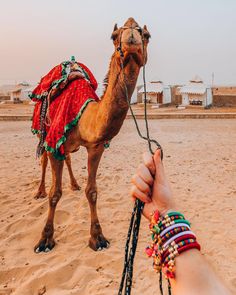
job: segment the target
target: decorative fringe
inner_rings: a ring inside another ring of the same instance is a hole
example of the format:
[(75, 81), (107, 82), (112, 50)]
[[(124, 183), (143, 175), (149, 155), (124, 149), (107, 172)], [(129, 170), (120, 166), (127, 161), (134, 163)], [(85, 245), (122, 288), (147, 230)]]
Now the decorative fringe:
[(40, 139), (39, 143), (37, 147), (36, 153), (36, 157), (38, 157), (38, 158), (42, 155), (45, 150), (44, 145), (44, 143), (46, 136), (45, 120), (47, 111), (48, 104), (48, 100), (47, 97), (44, 97), (42, 101), (42, 103), (40, 113)]

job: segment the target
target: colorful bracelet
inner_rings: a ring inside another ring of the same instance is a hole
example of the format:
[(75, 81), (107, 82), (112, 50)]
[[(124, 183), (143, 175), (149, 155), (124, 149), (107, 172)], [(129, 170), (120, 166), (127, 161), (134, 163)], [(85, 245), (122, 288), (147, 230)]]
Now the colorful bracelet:
[(182, 237), (178, 238), (174, 241), (176, 243), (172, 245), (167, 249), (163, 252), (162, 257), (162, 262), (164, 262), (167, 256), (171, 253), (172, 253), (179, 248), (185, 245), (196, 242), (196, 237), (192, 235), (186, 235), (186, 237)]
[(152, 215), (150, 225), (149, 227), (153, 232), (158, 234), (166, 228), (176, 223), (178, 223), (182, 221), (186, 223), (190, 226), (191, 225), (187, 222), (186, 221), (183, 215), (184, 214), (182, 214), (178, 212), (171, 212), (162, 217), (160, 217), (159, 212), (158, 214), (156, 210), (155, 213)]
[(169, 239), (175, 235), (181, 232), (187, 231), (191, 228), (187, 226), (179, 226), (177, 223), (174, 228), (168, 231), (167, 232), (164, 236), (160, 237), (162, 236), (159, 237), (160, 241), (161, 246), (163, 244)]
[(170, 243), (171, 245), (171, 242), (180, 237), (182, 237), (182, 240), (184, 236), (190, 234), (194, 236), (195, 237), (194, 233), (191, 231), (185, 231), (187, 232), (182, 232), (177, 234), (171, 238), (166, 242), (162, 245), (162, 248), (164, 252)]
[(160, 233), (160, 237), (164, 236), (164, 235), (173, 229), (177, 227), (184, 226), (188, 228), (189, 230), (190, 228), (190, 226), (184, 223), (180, 223), (172, 225), (164, 230)]
[(190, 225), (190, 224), (187, 220), (183, 219), (176, 219), (170, 222), (171, 223), (163, 224), (163, 225), (159, 227), (160, 232), (161, 232), (167, 228), (171, 225), (177, 224), (179, 223), (183, 223), (188, 225), (189, 227)]
[(190, 230), (190, 224), (184, 217), (184, 215), (178, 212), (170, 212), (164, 216), (160, 216), (159, 212), (155, 211), (151, 217), (151, 221), (149, 227), (152, 237), (152, 242), (149, 247), (146, 248), (146, 252), (149, 257), (153, 257), (153, 266), (156, 271), (160, 272), (162, 268), (165, 268), (166, 277), (170, 278), (174, 277), (174, 272), (175, 258), (183, 252), (195, 248), (200, 250), (200, 245), (197, 243), (195, 234)]
[(191, 242), (193, 243), (188, 243), (181, 247), (177, 250), (176, 251), (171, 253), (165, 260), (165, 261), (162, 265), (162, 266), (164, 269), (165, 274), (167, 278), (174, 278), (175, 276), (174, 268), (175, 264), (175, 258), (185, 251), (192, 249), (196, 249), (200, 251), (201, 247), (200, 246), (197, 242)]

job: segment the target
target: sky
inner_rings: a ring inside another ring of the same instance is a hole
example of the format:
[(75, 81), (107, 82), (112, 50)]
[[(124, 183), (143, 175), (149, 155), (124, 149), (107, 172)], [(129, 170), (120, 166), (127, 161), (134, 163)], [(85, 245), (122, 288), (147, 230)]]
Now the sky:
[(123, 0), (10, 0), (0, 0), (0, 84), (4, 84), (25, 81), (37, 81), (53, 67), (63, 61), (70, 59), (70, 55), (75, 55), (76, 59), (87, 65), (92, 71), (99, 82), (103, 80), (108, 68), (109, 61), (114, 49), (110, 38), (115, 22), (120, 26), (131, 16), (142, 26), (146, 24), (151, 34), (150, 44), (148, 50), (148, 61), (146, 69), (146, 81), (160, 80), (167, 84), (181, 84), (186, 83), (197, 74), (208, 84), (212, 83), (212, 73), (214, 73), (214, 85), (236, 85), (236, 0)]

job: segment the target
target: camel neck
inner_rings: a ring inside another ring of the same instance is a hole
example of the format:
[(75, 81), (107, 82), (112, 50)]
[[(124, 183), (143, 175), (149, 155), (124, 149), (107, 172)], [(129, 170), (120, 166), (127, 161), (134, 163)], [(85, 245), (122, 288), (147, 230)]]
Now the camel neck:
[(114, 137), (119, 131), (126, 116), (129, 107), (127, 101), (125, 85), (126, 84), (129, 102), (134, 91), (140, 69), (131, 57), (128, 63), (124, 69), (124, 73), (121, 72), (121, 68), (119, 64), (117, 59), (113, 56), (110, 66), (110, 69), (108, 77), (108, 85), (104, 95), (99, 105), (97, 121), (101, 127), (100, 135), (105, 139), (110, 139)]

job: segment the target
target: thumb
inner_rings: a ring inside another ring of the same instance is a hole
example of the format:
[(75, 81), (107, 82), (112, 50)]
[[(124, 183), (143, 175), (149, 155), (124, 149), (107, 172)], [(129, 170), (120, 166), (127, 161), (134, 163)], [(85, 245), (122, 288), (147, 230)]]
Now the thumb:
[(161, 158), (161, 151), (159, 148), (155, 153), (153, 157), (156, 170), (156, 175), (155, 179), (158, 183), (159, 182), (163, 183), (165, 180), (165, 176), (163, 164)]
[(161, 150), (159, 149), (157, 149), (153, 157), (155, 165), (156, 166), (158, 166), (161, 162)]

